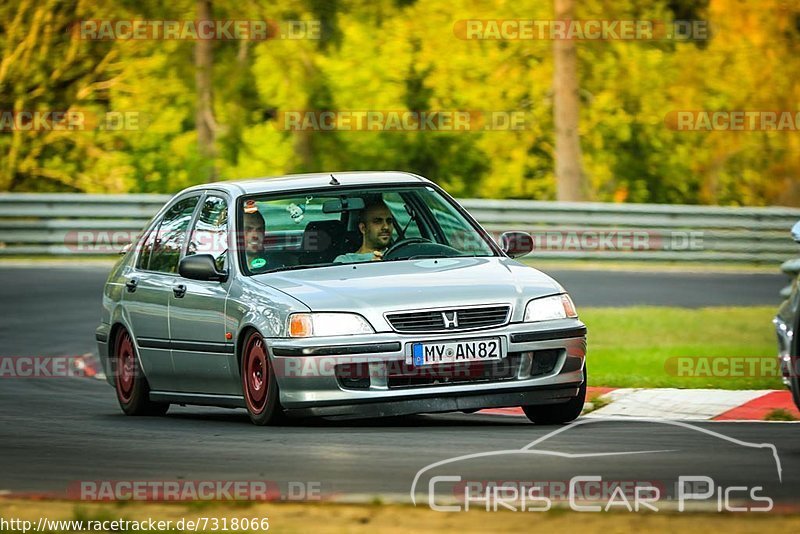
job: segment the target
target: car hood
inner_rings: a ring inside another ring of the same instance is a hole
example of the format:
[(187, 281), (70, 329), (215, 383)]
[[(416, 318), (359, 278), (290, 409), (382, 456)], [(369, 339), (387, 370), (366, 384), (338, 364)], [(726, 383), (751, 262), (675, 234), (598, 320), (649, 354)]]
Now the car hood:
[(356, 312), (367, 318), (378, 331), (391, 330), (382, 315), (386, 312), (467, 305), (508, 303), (512, 305), (512, 321), (521, 321), (525, 305), (530, 299), (563, 292), (563, 288), (546, 274), (508, 258), (442, 258), (432, 259), (354, 264), (271, 273), (254, 276), (253, 280), (291, 295), (314, 311)]

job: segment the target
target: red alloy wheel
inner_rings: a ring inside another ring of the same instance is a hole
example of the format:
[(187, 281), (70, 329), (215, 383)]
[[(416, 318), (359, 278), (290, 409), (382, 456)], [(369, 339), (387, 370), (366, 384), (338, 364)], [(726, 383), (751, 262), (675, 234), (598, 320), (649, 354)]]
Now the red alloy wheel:
[(127, 331), (123, 331), (117, 338), (116, 349), (115, 353), (117, 357), (115, 380), (117, 393), (121, 401), (125, 403), (130, 403), (133, 394), (135, 383), (135, 371), (136, 367), (134, 347), (130, 336)]
[(250, 412), (255, 415), (261, 414), (264, 410), (267, 402), (267, 394), (270, 384), (269, 362), (263, 341), (258, 334), (253, 333), (249, 338), (245, 348), (245, 360), (243, 378), (245, 382), (245, 397)]

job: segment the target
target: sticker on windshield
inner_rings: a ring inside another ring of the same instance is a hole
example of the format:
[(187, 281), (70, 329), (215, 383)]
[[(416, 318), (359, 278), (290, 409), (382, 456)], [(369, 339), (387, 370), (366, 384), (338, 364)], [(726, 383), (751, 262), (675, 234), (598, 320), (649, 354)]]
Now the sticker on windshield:
[(307, 196), (304, 204), (300, 204), (292, 203), (286, 208), (292, 220), (297, 224), (303, 221), (304, 215), (309, 204), (313, 200), (313, 196)]
[(306, 207), (305, 205), (299, 205), (292, 203), (286, 208), (290, 215), (290, 216), (295, 223), (298, 224), (303, 220)]
[(257, 205), (256, 205), (255, 201), (251, 200), (247, 200), (244, 206), (244, 213), (248, 214), (255, 213), (258, 211)]
[(250, 266), (255, 269), (259, 269), (265, 266), (267, 262), (264, 258), (256, 258), (251, 261)]

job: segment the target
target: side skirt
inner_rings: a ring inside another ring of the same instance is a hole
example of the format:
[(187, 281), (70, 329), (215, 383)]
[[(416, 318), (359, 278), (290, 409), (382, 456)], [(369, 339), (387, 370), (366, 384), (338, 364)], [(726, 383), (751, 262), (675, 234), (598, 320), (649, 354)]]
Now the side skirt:
[(229, 408), (246, 408), (244, 396), (190, 393), (186, 393), (163, 391), (151, 391), (149, 395), (151, 401), (158, 402), (168, 402), (174, 404), (182, 404), (208, 406), (215, 406)]

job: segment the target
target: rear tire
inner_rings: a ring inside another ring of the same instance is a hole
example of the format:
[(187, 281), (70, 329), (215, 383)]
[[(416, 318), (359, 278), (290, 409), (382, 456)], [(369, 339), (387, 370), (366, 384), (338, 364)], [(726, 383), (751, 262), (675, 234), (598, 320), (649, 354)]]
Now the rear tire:
[(552, 425), (568, 423), (576, 419), (582, 412), (586, 397), (587, 389), (587, 370), (584, 366), (583, 377), (583, 382), (581, 385), (577, 396), (564, 403), (544, 405), (536, 405), (522, 406), (523, 411), (530, 421), (540, 425)]
[(244, 342), (241, 363), (241, 373), (243, 392), (247, 411), (252, 423), (259, 426), (272, 425), (285, 421), (285, 416), (279, 401), (279, 392), (277, 383), (264, 340), (258, 332), (254, 330), (247, 335)]
[(164, 415), (169, 409), (170, 404), (153, 402), (149, 399), (150, 387), (142, 371), (133, 341), (128, 331), (124, 327), (116, 334), (112, 362), (115, 381), (115, 388), (119, 404), (124, 413), (131, 416), (141, 416)]

